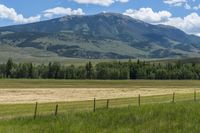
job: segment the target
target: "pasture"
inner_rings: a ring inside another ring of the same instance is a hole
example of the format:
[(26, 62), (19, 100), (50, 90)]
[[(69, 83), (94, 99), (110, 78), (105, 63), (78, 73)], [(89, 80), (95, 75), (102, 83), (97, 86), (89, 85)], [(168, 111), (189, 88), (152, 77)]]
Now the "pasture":
[(0, 82), (0, 118), (9, 118), (21, 116), (33, 115), (33, 112), (36, 101), (39, 103), (38, 112), (41, 114), (49, 114), (53, 112), (56, 104), (59, 104), (59, 112), (64, 112), (67, 110), (92, 110), (93, 106), (93, 99), (96, 98), (97, 100), (97, 107), (101, 108), (106, 106), (106, 100), (110, 98), (110, 107), (121, 107), (131, 105), (138, 105), (138, 95), (141, 94), (141, 104), (158, 103), (163, 103), (172, 101), (172, 95), (175, 91), (176, 95), (175, 97), (176, 101), (190, 100), (193, 99), (194, 91), (196, 91), (198, 99), (199, 95), (200, 89), (199, 91), (200, 82), (192, 80), (173, 81), (169, 80), (137, 80), (133, 81), (129, 80), (67, 80), (39, 80), (17, 79), (19, 80), (12, 79), (6, 80), (2, 79)]
[(38, 102), (42, 103), (57, 102), (66, 102), (81, 101), (85, 101), (90, 100), (94, 98), (101, 99), (113, 99), (124, 98), (137, 97), (139, 94), (143, 96), (171, 95), (174, 91), (179, 94), (186, 94), (193, 93), (195, 89), (197, 91), (199, 90), (200, 82), (198, 81), (191, 81), (187, 80), (183, 81), (172, 81), (168, 80), (164, 81), (160, 80), (161, 81), (147, 80), (137, 80), (133, 81), (129, 80), (74, 80), (26, 80), (28, 79), (15, 80), (9, 79), (11, 80), (0, 80), (0, 104), (25, 103), (33, 103)]
[[(0, 132), (7, 133), (21, 133), (32, 132), (36, 133), (43, 132), (41, 133), (57, 132), (61, 133), (68, 132), (104, 132), (146, 132), (150, 133), (171, 132), (183, 132), (190, 131), (198, 132), (200, 129), (195, 127), (195, 122), (199, 121), (199, 108), (198, 108), (200, 97), (200, 81), (194, 80), (133, 80), (135, 81), (127, 80), (43, 80), (13, 79), (2, 79), (0, 82)], [(36, 115), (36, 120), (33, 119), (36, 101), (38, 103)], [(57, 116), (55, 116), (56, 105), (58, 105), (58, 109)], [(96, 98), (95, 105), (95, 112), (93, 112), (94, 108), (94, 98)]]
[(157, 133), (195, 133), (200, 132), (200, 128), (198, 124), (200, 120), (200, 114), (199, 101), (196, 102), (186, 101), (185, 102), (156, 104), (144, 105), (140, 107), (133, 106), (117, 108), (107, 109), (99, 109), (95, 112), (90, 111), (78, 112), (71, 111), (65, 112), (60, 114), (56, 117), (52, 115), (44, 115), (36, 118), (35, 120), (31, 117), (21, 117), (12, 119), (4, 120), (0, 120), (0, 132), (5, 133), (67, 133), (65, 132), (72, 133), (109, 133)]

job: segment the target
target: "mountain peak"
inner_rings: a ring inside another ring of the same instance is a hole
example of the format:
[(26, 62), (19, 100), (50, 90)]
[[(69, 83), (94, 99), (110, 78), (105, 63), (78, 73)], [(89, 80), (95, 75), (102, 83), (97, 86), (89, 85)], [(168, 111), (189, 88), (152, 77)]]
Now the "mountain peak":
[(123, 16), (123, 15), (119, 13), (109, 12), (102, 12), (98, 14), (95, 15), (97, 15), (110, 16)]
[(30, 47), (44, 50), (56, 53), (60, 56), (70, 57), (85, 58), (155, 58), (163, 58), (189, 56), (198, 56), (200, 52), (200, 38), (192, 36), (186, 34), (182, 31), (170, 26), (160, 25), (152, 25), (136, 19), (117, 13), (102, 13), (93, 15), (73, 16), (67, 16), (50, 20), (29, 24), (24, 25), (4, 27), (0, 28), (0, 45), (3, 44), (16, 47)]

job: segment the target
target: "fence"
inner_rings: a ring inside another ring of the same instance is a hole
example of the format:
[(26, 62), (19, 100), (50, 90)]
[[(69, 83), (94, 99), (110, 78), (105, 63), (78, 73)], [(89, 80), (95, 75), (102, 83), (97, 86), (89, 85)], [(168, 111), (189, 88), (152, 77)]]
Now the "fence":
[[(67, 110), (78, 110), (85, 109), (90, 110), (92, 109), (94, 113), (99, 108), (104, 108), (108, 109), (111, 108), (127, 106), (134, 105), (139, 107), (145, 104), (165, 103), (169, 102), (174, 103), (180, 101), (192, 101), (196, 102), (197, 100), (197, 94), (198, 94), (195, 90), (193, 94), (176, 94), (175, 92), (172, 94), (156, 96), (143, 96), (139, 94), (138, 97), (131, 98), (115, 99), (105, 99), (97, 100), (95, 97), (93, 100), (89, 101), (62, 103), (54, 105), (54, 110), (52, 107), (51, 109), (55, 111), (54, 112), (53, 114), (56, 116), (60, 113), (58, 112), (62, 113)], [(35, 120), (39, 113), (38, 112), (39, 107), (38, 109), (39, 104), (36, 102), (34, 109), (34, 113), (33, 117)], [(50, 110), (50, 109), (50, 104), (46, 104), (47, 107), (46, 108), (44, 104), (41, 104), (41, 110), (39, 111), (49, 112), (46, 110)], [(43, 111), (42, 109), (43, 107)]]

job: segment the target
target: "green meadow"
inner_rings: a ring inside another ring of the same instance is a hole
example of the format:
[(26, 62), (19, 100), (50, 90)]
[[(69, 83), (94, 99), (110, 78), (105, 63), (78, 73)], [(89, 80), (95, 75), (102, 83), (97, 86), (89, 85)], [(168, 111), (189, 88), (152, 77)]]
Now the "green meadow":
[[(119, 80), (117, 81), (111, 80), (47, 80), (9, 79), (11, 80), (2, 79), (0, 82), (0, 89), (18, 89), (22, 88), (25, 89), (54, 88), (58, 89), (65, 88), (121, 88), (154, 88), (152, 87), (163, 89), (174, 88), (178, 89), (185, 88), (192, 89), (192, 91), (197, 88), (196, 97), (194, 93), (183, 94), (179, 93), (174, 95), (174, 103), (173, 100), (173, 94), (146, 96), (137, 97), (123, 98), (109, 99), (108, 109), (107, 106), (107, 99), (96, 99), (95, 106), (95, 113), (94, 110), (94, 103), (93, 99), (86, 101), (59, 102), (47, 103), (38, 103), (36, 115), (36, 119), (34, 119), (35, 103), (19, 104), (0, 104), (0, 133), (91, 133), (143, 133), (195, 133), (200, 132), (198, 124), (200, 121), (200, 107), (199, 109), (200, 101), (200, 94), (198, 90), (200, 82), (196, 80), (153, 80)], [(58, 105), (58, 109), (57, 116), (55, 116), (55, 112), (57, 103)]]
[(187, 101), (183, 102), (171, 103), (153, 104), (149, 104), (140, 106), (129, 106), (117, 108), (109, 108), (111, 109), (101, 108), (97, 109), (96, 112), (88, 111), (68, 111), (61, 113), (57, 116), (51, 115), (43, 115), (39, 116), (34, 120), (32, 116), (21, 117), (10, 119), (4, 119), (0, 120), (0, 132), (3, 133), (90, 133), (88, 132), (95, 133), (153, 133), (196, 133), (200, 132), (200, 128), (199, 124), (200, 120), (200, 114), (199, 101), (194, 102), (192, 101)]
[(0, 89), (19, 88), (26, 88), (24, 89), (33, 88), (181, 88), (200, 88), (200, 81), (198, 80), (67, 80), (41, 79), (1, 79), (0, 82)]

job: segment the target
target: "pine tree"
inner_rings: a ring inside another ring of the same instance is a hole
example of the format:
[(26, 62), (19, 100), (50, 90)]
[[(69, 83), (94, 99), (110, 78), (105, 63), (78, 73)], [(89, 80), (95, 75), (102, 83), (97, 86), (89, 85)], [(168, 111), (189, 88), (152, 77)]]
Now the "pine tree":
[(12, 71), (13, 66), (14, 66), (13, 62), (11, 58), (9, 58), (6, 64), (6, 76), (7, 78), (11, 77)]
[(88, 79), (92, 79), (93, 73), (93, 67), (91, 62), (89, 62), (88, 64), (87, 62), (85, 69), (86, 67), (86, 78)]
[(28, 77), (30, 78), (34, 78), (34, 77), (33, 64), (31, 63), (27, 66), (29, 66), (28, 69)]

